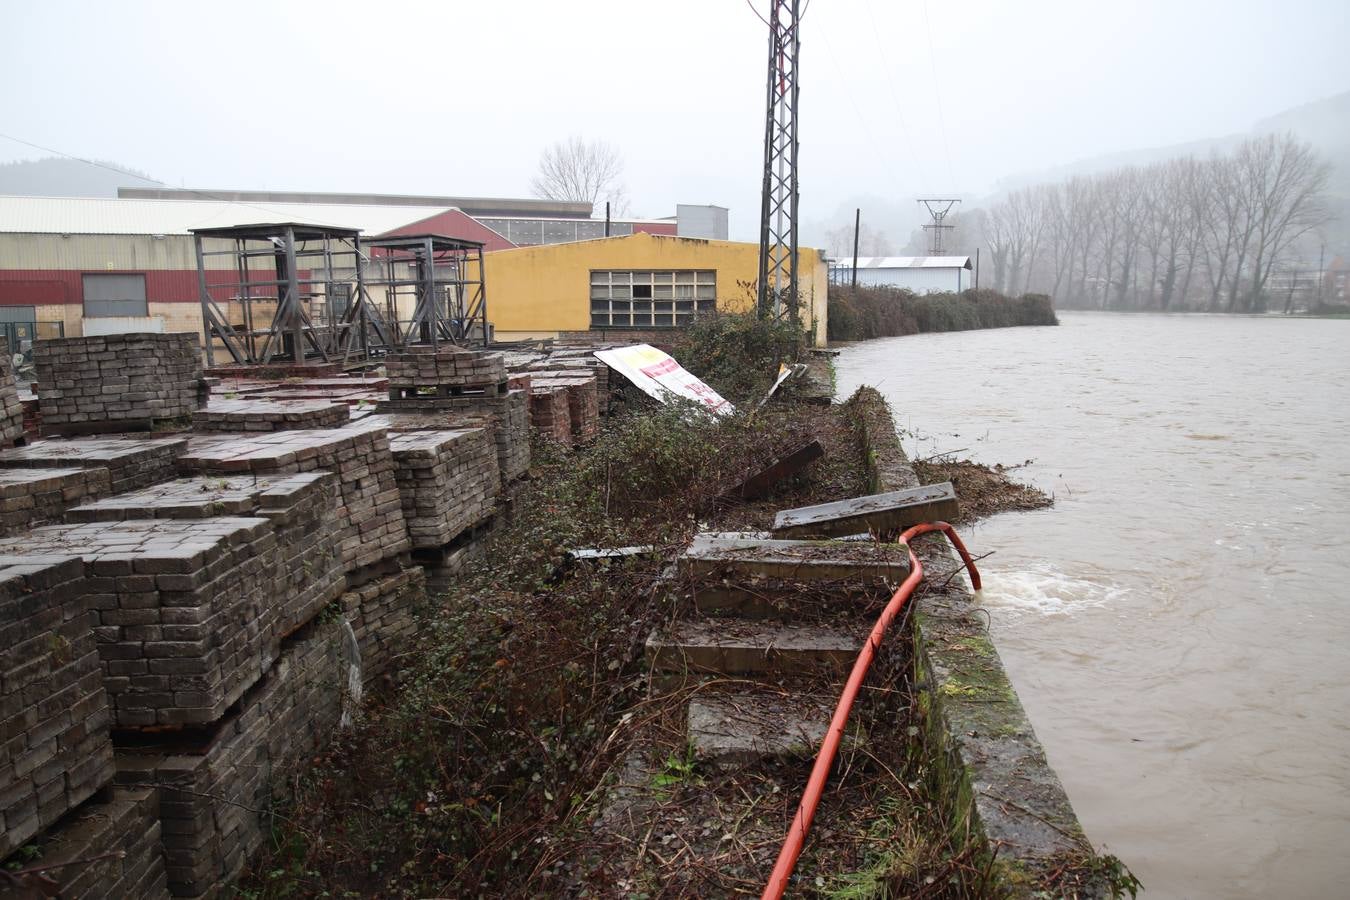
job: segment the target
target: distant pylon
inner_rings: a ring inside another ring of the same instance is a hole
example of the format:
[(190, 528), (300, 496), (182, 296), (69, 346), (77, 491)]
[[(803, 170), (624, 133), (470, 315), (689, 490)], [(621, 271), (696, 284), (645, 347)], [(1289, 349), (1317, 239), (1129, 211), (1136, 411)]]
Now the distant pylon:
[(757, 305), (760, 316), (782, 316), (785, 306), (794, 323), (799, 319), (798, 269), (798, 106), (799, 84), (798, 75), (800, 10), (798, 0), (769, 0), (769, 48)]
[(924, 230), (930, 232), (929, 256), (942, 256), (946, 254), (944, 232), (951, 230), (954, 226), (945, 224), (946, 217), (955, 205), (962, 202), (958, 199), (932, 198), (921, 198), (917, 201), (924, 205), (932, 218), (932, 223), (923, 226)]

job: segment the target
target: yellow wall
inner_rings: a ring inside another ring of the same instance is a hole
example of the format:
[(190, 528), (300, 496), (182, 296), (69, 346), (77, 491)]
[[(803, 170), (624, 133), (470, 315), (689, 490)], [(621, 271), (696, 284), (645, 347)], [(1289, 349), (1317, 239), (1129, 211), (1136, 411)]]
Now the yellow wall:
[[(592, 270), (716, 270), (718, 310), (726, 312), (743, 312), (753, 310), (758, 262), (758, 244), (643, 234), (622, 237), (503, 250), (485, 254), (488, 318), (494, 325), (498, 339), (511, 340), (569, 331), (584, 331), (590, 328), (590, 274)], [(827, 270), (818, 250), (800, 249), (798, 258), (800, 288), (804, 301), (804, 315), (809, 318), (817, 346), (825, 345)]]

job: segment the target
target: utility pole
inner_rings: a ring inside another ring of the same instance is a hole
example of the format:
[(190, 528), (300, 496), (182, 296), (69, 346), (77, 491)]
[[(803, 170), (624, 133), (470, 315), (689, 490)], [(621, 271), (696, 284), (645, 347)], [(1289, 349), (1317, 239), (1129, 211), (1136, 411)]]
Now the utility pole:
[(923, 204), (932, 218), (931, 224), (923, 225), (924, 230), (930, 232), (929, 256), (941, 256), (946, 255), (944, 236), (944, 231), (949, 231), (955, 227), (944, 223), (945, 219), (955, 205), (962, 202), (958, 199), (934, 198), (920, 198), (917, 202)]
[(856, 208), (855, 213), (855, 230), (853, 252), (852, 279), (852, 288), (856, 290), (857, 284), (857, 278), (860, 224), (860, 208)]
[(792, 322), (799, 321), (798, 262), (798, 79), (800, 0), (770, 0), (767, 22), (769, 29), (769, 47), (759, 256), (757, 310), (760, 316), (782, 316), (785, 303)]

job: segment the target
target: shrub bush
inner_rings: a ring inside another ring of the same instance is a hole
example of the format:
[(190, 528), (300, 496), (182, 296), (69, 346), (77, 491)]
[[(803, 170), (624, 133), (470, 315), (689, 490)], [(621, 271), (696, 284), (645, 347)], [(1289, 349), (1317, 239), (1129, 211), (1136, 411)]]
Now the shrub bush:
[(847, 341), (913, 334), (1030, 325), (1058, 325), (1051, 298), (1042, 294), (1028, 294), (1015, 298), (989, 290), (968, 290), (958, 294), (949, 293), (918, 295), (903, 289), (884, 287), (849, 287), (833, 286), (829, 294), (829, 340)]

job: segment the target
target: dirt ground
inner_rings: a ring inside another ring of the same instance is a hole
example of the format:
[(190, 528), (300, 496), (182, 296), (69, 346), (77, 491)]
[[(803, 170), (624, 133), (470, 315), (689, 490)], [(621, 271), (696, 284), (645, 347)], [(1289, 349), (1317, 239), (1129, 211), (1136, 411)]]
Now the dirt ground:
[(914, 462), (914, 468), (922, 484), (930, 484), (951, 481), (956, 492), (961, 513), (952, 524), (960, 525), (967, 524), (1000, 512), (1033, 510), (1053, 506), (1052, 498), (1035, 487), (1015, 481), (1011, 475), (1018, 467), (1001, 465), (989, 466), (968, 460), (942, 457), (936, 459)]

